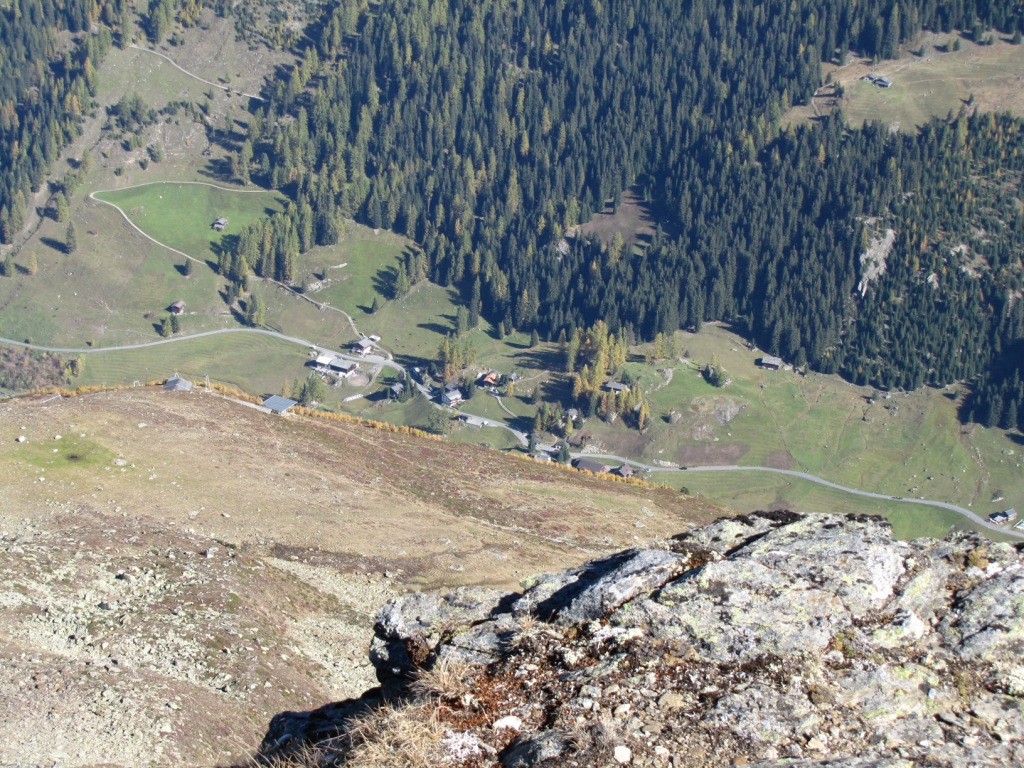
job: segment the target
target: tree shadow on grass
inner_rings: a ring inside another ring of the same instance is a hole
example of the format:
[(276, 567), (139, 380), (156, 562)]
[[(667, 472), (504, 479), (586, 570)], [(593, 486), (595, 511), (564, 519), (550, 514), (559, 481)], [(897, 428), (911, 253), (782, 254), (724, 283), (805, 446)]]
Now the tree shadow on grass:
[(398, 270), (395, 266), (390, 266), (377, 271), (372, 280), (374, 290), (385, 299), (397, 299), (397, 288)]
[(231, 173), (231, 166), (230, 161), (226, 158), (212, 158), (208, 160), (205, 168), (201, 168), (198, 172), (203, 177), (225, 182), (233, 182), (234, 178)]
[(453, 327), (434, 322), (418, 323), (417, 327), (445, 336), (453, 333)]
[(69, 252), (65, 243), (50, 237), (41, 237), (40, 242), (44, 245), (58, 252), (59, 253), (67, 255)]
[(529, 348), (528, 345), (520, 348), (526, 350), (515, 355), (517, 364), (525, 367), (549, 371), (558, 371), (564, 367), (564, 360), (560, 350), (546, 347)]

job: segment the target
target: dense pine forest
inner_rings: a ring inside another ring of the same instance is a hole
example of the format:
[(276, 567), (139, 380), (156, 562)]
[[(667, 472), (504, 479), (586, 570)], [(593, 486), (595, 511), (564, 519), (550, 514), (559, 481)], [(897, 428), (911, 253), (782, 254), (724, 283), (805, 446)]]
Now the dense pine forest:
[[(820, 63), (853, 51), (875, 57), (891, 56), (921, 29), (969, 31), (980, 40), (994, 28), (1008, 34), (1024, 25), (1021, 8), (1008, 3), (868, 2), (612, 2), (561, 0), (546, 3), (391, 0), (376, 6), (343, 2), (327, 14), (290, 78), (277, 83), (270, 102), (254, 118), (236, 164), (237, 174), (287, 191), (297, 202), (262, 238), (250, 234), (243, 264), (227, 265), (237, 276), (250, 268), (288, 280), (295, 254), (312, 243), (333, 243), (343, 215), (404, 232), (423, 246), (425, 275), (461, 290), (471, 314), (557, 340), (601, 320), (612, 330), (636, 340), (711, 320), (729, 320), (767, 351), (858, 382), (906, 389), (987, 375), (995, 357), (1021, 335), (1014, 298), (1020, 286), (1022, 218), (1017, 198), (1024, 159), (1024, 125), (1012, 117), (952, 115), (906, 137), (877, 126), (849, 131), (840, 114), (795, 131), (780, 128), (780, 117), (791, 104), (806, 101), (820, 83)], [(637, 253), (562, 236), (597, 210), (616, 206), (630, 187), (650, 203), (661, 225), (653, 243)], [(859, 287), (862, 252), (888, 227), (896, 239), (878, 278)], [(992, 421), (990, 398), (980, 396), (968, 415)]]
[(29, 195), (38, 190), (57, 155), (78, 133), (81, 120), (91, 109), (96, 86), (96, 70), (112, 42), (111, 28), (118, 28), (128, 7), (127, 0), (14, 0), (9, 7), (0, 12), (0, 117), (0, 242), (10, 243), (23, 224)]
[[(987, 41), (992, 34), (1021, 37), (1024, 5), (1016, 0), (699, 0), (683, 3), (661, 0), (343, 0), (329, 5), (294, 48), (301, 58), (289, 76), (270, 84), (231, 166), (236, 179), (281, 189), (294, 200), (288, 210), (245, 232), (219, 269), (240, 283), (250, 272), (290, 281), (302, 251), (338, 241), (345, 216), (404, 233), (421, 246), (395, 282), (402, 287), (426, 277), (460, 291), (472, 324), (484, 315), (500, 328), (526, 330), (555, 341), (601, 322), (618, 337), (637, 341), (716, 319), (730, 322), (759, 346), (792, 362), (884, 388), (975, 382), (963, 416), (1008, 427), (1024, 418), (1019, 349), (1024, 333), (1020, 307), (1024, 122), (1006, 115), (952, 114), (905, 136), (878, 125), (850, 130), (839, 113), (798, 129), (782, 127), (781, 117), (792, 104), (806, 103), (820, 82), (820, 62), (842, 60), (849, 52), (886, 59), (925, 28)], [(54, 65), (33, 69), (28, 47), (10, 64), (22, 79), (12, 93), (43, 81), (64, 99), (76, 76), (87, 89), (103, 35), (74, 35), (61, 63), (57, 43), (62, 28), (76, 33), (92, 21), (118, 29), (125, 3), (21, 1), (1, 16), (5, 41), (24, 29), (38, 30), (37, 57)], [(74, 131), (74, 111), (49, 108), (48, 130), (3, 141), (27, 158), (19, 172), (4, 173), (3, 212), (10, 232), (48, 160)], [(647, 202), (659, 226), (651, 242), (636, 250), (572, 235), (596, 211), (614, 209), (629, 189)], [(192, 24), (202, 4), (195, 0), (154, 0), (140, 9), (150, 39), (163, 40), (173, 23)], [(862, 253), (886, 237), (890, 242), (872, 280), (863, 280)], [(4, 97), (3, 130), (24, 124), (22, 101)], [(223, 15), (232, 4), (205, 2)]]

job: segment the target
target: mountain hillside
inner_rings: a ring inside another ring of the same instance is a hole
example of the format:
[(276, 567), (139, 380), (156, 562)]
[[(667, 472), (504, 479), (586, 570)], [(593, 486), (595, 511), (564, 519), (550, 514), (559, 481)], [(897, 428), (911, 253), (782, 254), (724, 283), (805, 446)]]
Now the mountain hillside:
[(669, 535), (692, 521), (709, 521), (718, 511), (674, 491), (612, 483), (488, 451), (320, 419), (276, 417), (227, 398), (139, 388), (67, 398), (47, 396), (0, 401), (0, 764), (206, 765), (246, 755), (274, 714), (355, 695), (375, 683), (366, 653), (372, 636), (372, 615), (383, 602), (411, 590), (480, 585), (510, 589), (524, 576)]

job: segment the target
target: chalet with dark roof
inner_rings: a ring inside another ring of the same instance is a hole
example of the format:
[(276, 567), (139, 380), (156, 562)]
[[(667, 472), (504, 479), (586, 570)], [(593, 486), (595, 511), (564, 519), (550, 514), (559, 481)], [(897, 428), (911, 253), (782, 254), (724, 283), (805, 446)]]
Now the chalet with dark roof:
[(572, 461), (572, 466), (579, 470), (592, 472), (598, 474), (607, 474), (611, 472), (611, 467), (597, 460), (586, 458), (578, 458)]

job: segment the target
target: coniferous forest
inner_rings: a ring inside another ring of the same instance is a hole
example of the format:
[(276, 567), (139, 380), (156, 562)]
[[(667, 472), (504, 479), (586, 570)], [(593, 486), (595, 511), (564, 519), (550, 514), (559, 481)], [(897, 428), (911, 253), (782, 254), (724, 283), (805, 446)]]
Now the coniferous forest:
[[(239, 250), (222, 258), (221, 271), (238, 280), (254, 272), (289, 281), (301, 251), (338, 240), (345, 216), (405, 233), (423, 249), (399, 280), (431, 279), (459, 290), (473, 317), (559, 340), (601, 321), (620, 337), (638, 340), (713, 320), (728, 321), (764, 349), (795, 363), (887, 389), (972, 381), (963, 417), (1003, 426), (1024, 425), (1021, 363), (1024, 122), (1008, 115), (954, 113), (907, 136), (877, 125), (850, 129), (839, 113), (797, 128), (783, 128), (782, 116), (792, 104), (806, 103), (820, 82), (821, 63), (856, 54), (886, 59), (923, 29), (982, 38), (1024, 30), (1024, 5), (1017, 0), (696, 0), (382, 0), (341, 0), (328, 6), (295, 48), (300, 60), (289, 75), (270, 84), (231, 167), (237, 179), (283, 190), (294, 202), (287, 210), (239, 237)], [(632, 253), (571, 234), (595, 212), (619, 205), (626, 190), (634, 190), (652, 209), (659, 229), (647, 247)], [(892, 247), (875, 279), (862, 282), (861, 254), (892, 230)], [(23, 170), (16, 185), (4, 177), (7, 217), (38, 178)], [(171, 0), (158, 0), (149, 10), (168, 18)], [(15, 5), (48, 8), (48, 0), (23, 0)]]

